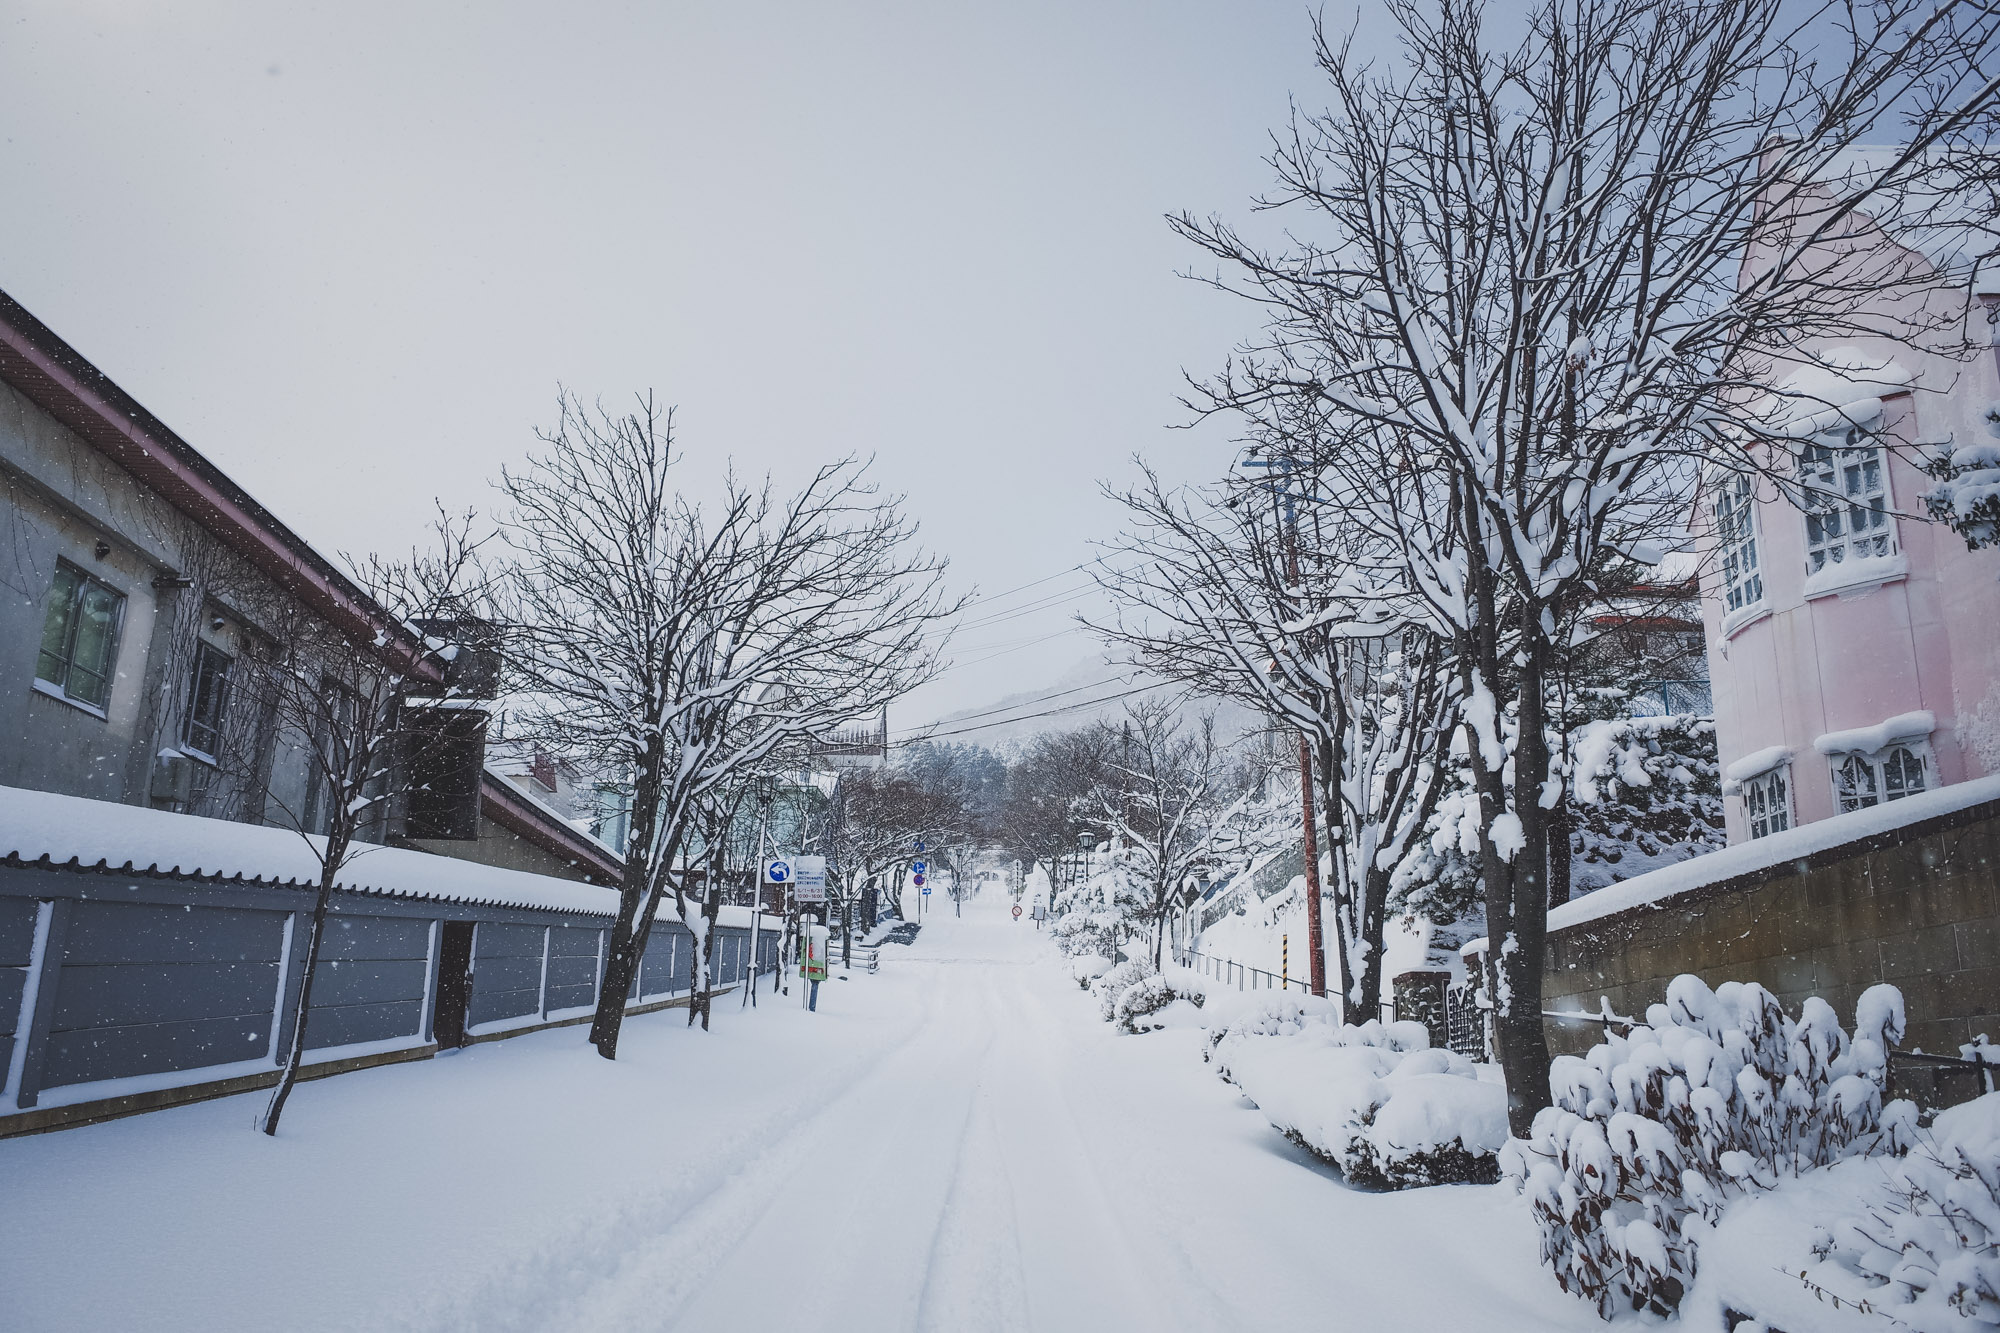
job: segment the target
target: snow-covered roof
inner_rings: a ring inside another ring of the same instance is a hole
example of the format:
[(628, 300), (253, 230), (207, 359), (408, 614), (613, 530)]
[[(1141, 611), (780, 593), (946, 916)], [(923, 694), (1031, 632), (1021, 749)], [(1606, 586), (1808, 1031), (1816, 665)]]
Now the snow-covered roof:
[[(1633, 908), (1660, 905), (1674, 897), (1726, 880), (1811, 856), (1868, 837), (2000, 799), (2000, 775), (1942, 787), (1897, 801), (1841, 814), (1673, 864), (1593, 892), (1550, 910), (1547, 929), (1554, 931), (1586, 924)], [(1467, 955), (1486, 951), (1489, 941), (1483, 936), (1464, 945), (1460, 953)]]
[[(28, 789), (0, 787), (0, 858), (144, 873), (234, 879), (267, 883), (318, 883), (319, 861), (307, 837), (283, 828), (239, 823)], [(405, 849), (368, 846), (356, 850), (336, 881), (342, 890), (410, 898), (609, 915), (617, 909), (614, 889)]]
[[(312, 845), (324, 842), (286, 829), (227, 821), (13, 787), (0, 787), (0, 859), (134, 873), (237, 880), (253, 884), (317, 884), (321, 868)], [(428, 852), (370, 845), (356, 849), (335, 884), (346, 892), (425, 900), (610, 916), (617, 910), (618, 894), (613, 888), (498, 867)], [(723, 907), (718, 925), (742, 928), (750, 926), (749, 907)], [(676, 919), (671, 900), (657, 914), (658, 920)], [(766, 913), (764, 929), (781, 930), (783, 921)]]

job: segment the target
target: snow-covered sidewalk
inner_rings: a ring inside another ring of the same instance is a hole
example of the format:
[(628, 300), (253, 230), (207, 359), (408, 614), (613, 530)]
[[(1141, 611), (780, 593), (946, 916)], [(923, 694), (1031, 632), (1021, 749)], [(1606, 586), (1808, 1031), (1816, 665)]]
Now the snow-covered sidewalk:
[(658, 1329), (1187, 1330), (1301, 1328), (1523, 1330), (1602, 1327), (1538, 1266), (1525, 1206), (1496, 1187), (1446, 1187), (1385, 1196), (1355, 1193), (1288, 1143), (1201, 1062), (1194, 1031), (1118, 1037), (1056, 965), (1046, 935), (1008, 917), (1004, 899), (931, 916), (914, 947), (886, 945), (881, 973), (825, 984), (818, 1015), (767, 994), (753, 1014), (721, 1002), (714, 1034), (687, 1031), (676, 1011), (630, 1021), (618, 1063), (597, 1060), (576, 1028), (530, 1035), (421, 1065), (388, 1067), (301, 1086), (275, 1143), (253, 1133), (254, 1095), (0, 1144), (0, 1322), (10, 1329)]

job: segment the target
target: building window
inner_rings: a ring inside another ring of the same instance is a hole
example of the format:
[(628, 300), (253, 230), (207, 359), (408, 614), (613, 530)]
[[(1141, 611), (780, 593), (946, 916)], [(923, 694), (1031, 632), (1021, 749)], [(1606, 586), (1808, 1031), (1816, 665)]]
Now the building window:
[(1849, 429), (1844, 445), (1837, 447), (1817, 442), (1806, 445), (1799, 464), (1804, 488), (1808, 575), (1817, 573), (1829, 566), (1890, 555), (1895, 549), (1889, 514), (1884, 450), (1859, 429)]
[(1895, 745), (1875, 754), (1852, 753), (1835, 757), (1833, 764), (1833, 782), (1837, 805), (1842, 813), (1873, 806), (1923, 792), (1928, 786), (1928, 757), (1921, 746)]
[(1763, 592), (1756, 533), (1751, 478), (1742, 474), (1724, 478), (1715, 502), (1714, 511), (1722, 565), (1725, 615), (1741, 611), (1762, 602)]
[(199, 642), (197, 647), (184, 732), (184, 748), (199, 757), (214, 762), (221, 753), (224, 720), (234, 659), (207, 642)]
[(102, 710), (108, 705), (124, 602), (123, 595), (71, 565), (58, 562), (48, 605), (36, 672), (38, 679), (66, 698)]
[(1769, 772), (1743, 782), (1742, 791), (1750, 837), (1755, 839), (1788, 829), (1791, 823), (1788, 783), (1788, 765), (1781, 765)]

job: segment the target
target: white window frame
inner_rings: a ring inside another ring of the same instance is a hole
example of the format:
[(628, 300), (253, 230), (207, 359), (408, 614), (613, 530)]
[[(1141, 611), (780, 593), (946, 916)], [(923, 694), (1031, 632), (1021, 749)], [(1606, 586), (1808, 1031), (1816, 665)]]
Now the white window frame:
[(1753, 840), (1788, 830), (1796, 824), (1791, 797), (1791, 764), (1781, 762), (1767, 771), (1742, 781), (1740, 787), (1748, 837)]
[[(1829, 571), (1896, 555), (1900, 551), (1891, 484), (1888, 451), (1876, 434), (1861, 427), (1850, 427), (1837, 436), (1825, 433), (1807, 441), (1798, 458), (1807, 578)], [(1865, 469), (1873, 461), (1878, 485), (1857, 495), (1852, 489), (1850, 469)], [(1815, 534), (1815, 527), (1829, 517), (1841, 528), (1837, 535)], [(1856, 514), (1868, 521), (1867, 534), (1857, 537), (1854, 522)]]
[[(1927, 740), (1912, 738), (1897, 741), (1874, 752), (1844, 751), (1829, 755), (1829, 774), (1837, 814), (1888, 803), (1938, 787), (1932, 753)], [(1891, 790), (1891, 761), (1902, 763), (1905, 758), (1914, 759), (1919, 766), (1920, 783), (1912, 788), (1905, 780), (1899, 789)], [(1852, 792), (1847, 788), (1850, 767), (1855, 779)], [(1866, 790), (1859, 790), (1859, 783), (1866, 780)]]
[(1725, 473), (1720, 476), (1712, 509), (1722, 580), (1722, 606), (1725, 624), (1746, 617), (1764, 605), (1765, 592), (1760, 549), (1761, 534), (1753, 478), (1746, 473)]

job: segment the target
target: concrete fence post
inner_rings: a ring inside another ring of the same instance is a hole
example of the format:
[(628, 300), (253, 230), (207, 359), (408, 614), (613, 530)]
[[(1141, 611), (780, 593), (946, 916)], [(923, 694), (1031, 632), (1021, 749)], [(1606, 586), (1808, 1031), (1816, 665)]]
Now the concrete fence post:
[(21, 1070), (15, 1098), (16, 1107), (24, 1110), (36, 1106), (43, 1076), (49, 1036), (54, 1014), (72, 906), (68, 899), (56, 899), (47, 903), (46, 912), (38, 920), (37, 965), (31, 969), (27, 985), (35, 997), (25, 1031), (15, 1034), (23, 1046)]

